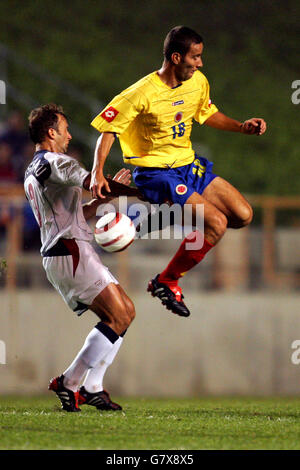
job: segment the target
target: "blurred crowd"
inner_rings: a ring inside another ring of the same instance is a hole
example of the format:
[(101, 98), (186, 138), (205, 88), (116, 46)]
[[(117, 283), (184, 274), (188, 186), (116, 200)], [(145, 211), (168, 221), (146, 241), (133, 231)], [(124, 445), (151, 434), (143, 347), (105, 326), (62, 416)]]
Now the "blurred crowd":
[[(0, 187), (6, 188), (8, 195), (13, 195), (16, 190), (16, 185), (22, 185), (24, 180), (24, 172), (32, 158), (34, 150), (34, 146), (29, 137), (28, 131), (23, 114), (17, 110), (12, 110), (5, 121), (0, 123)], [(31, 246), (35, 248), (39, 246), (39, 231), (36, 223), (28, 203), (24, 201), (23, 209), (24, 223), (23, 248)], [(2, 243), (5, 239), (6, 231), (8, 225), (14, 216), (16, 208), (13, 201), (9, 202), (9, 198), (0, 199), (0, 235)]]
[[(18, 110), (11, 111), (6, 120), (0, 123), (0, 187), (6, 188), (9, 194), (14, 192), (17, 185), (23, 187), (24, 177), (24, 172), (31, 161), (35, 150), (34, 145), (30, 139), (26, 120), (23, 114)], [(36, 250), (40, 248), (40, 235), (39, 228), (31, 210), (29, 203), (25, 199), (25, 192), (24, 194), (23, 217), (24, 222), (23, 241), (23, 250)], [(5, 238), (5, 233), (10, 220), (14, 217), (15, 211), (13, 200), (10, 204), (7, 199), (4, 200), (0, 199), (0, 246)], [(73, 145), (67, 153), (80, 161), (82, 157), (80, 149)]]
[(10, 113), (6, 122), (1, 123), (0, 134), (0, 183), (23, 183), (24, 171), (28, 164), (32, 158), (34, 150), (34, 146), (30, 139), (23, 115), (17, 110)]

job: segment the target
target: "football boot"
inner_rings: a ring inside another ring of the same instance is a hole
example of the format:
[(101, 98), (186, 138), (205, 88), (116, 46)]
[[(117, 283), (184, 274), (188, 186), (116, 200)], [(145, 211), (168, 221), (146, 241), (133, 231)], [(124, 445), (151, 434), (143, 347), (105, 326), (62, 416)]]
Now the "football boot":
[(64, 375), (60, 375), (62, 376), (56, 377), (51, 379), (49, 384), (48, 389), (54, 391), (60, 400), (61, 401), (62, 409), (69, 412), (77, 412), (81, 411), (78, 405), (78, 392), (73, 392), (72, 390), (68, 389), (63, 385)]
[(121, 406), (111, 400), (109, 395), (107, 391), (105, 390), (98, 392), (93, 393), (87, 392), (83, 385), (79, 390), (79, 396), (78, 401), (79, 405), (87, 404), (85, 405), (95, 406), (99, 410), (104, 410), (115, 411), (122, 410)]
[(151, 293), (153, 297), (158, 297), (166, 308), (174, 313), (180, 316), (187, 317), (190, 315), (190, 312), (183, 301), (184, 296), (183, 295), (181, 289), (178, 285), (176, 286), (169, 286), (166, 284), (158, 281), (159, 273), (155, 278), (149, 281), (147, 291)]

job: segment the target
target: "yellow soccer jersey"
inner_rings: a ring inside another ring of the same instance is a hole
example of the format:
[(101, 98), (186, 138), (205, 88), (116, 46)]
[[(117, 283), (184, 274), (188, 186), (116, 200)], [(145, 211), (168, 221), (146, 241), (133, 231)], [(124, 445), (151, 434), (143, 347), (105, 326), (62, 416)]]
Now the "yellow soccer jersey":
[(217, 107), (211, 103), (209, 95), (209, 85), (207, 79), (200, 71), (196, 71), (191, 78), (175, 88), (171, 88), (161, 81), (156, 71), (140, 80), (116, 96), (98, 116), (90, 124), (100, 132), (112, 132), (118, 134), (123, 154), (124, 162), (143, 167), (177, 167), (189, 164), (194, 160), (194, 154), (190, 138), (192, 127), (193, 119), (202, 124), (213, 114), (218, 111)]

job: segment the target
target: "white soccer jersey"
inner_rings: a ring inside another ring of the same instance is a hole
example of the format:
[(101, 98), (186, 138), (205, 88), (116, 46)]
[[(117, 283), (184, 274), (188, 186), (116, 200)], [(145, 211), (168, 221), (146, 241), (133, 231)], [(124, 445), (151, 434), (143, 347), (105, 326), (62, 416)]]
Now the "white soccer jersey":
[(25, 192), (41, 231), (42, 253), (54, 246), (60, 238), (74, 239), (84, 241), (91, 241), (93, 238), (93, 234), (84, 217), (82, 207), (82, 189), (83, 183), (89, 172), (82, 168), (76, 160), (66, 155), (43, 150), (35, 153), (33, 160), (26, 170), (24, 184)]

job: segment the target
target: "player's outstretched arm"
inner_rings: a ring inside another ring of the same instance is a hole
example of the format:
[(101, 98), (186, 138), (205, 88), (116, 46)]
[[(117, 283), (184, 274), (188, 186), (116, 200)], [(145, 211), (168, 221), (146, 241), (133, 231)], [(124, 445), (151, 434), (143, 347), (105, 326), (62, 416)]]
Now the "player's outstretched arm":
[(89, 190), (91, 191), (93, 198), (104, 198), (106, 193), (110, 193), (110, 187), (103, 173), (104, 164), (112, 146), (115, 139), (114, 134), (109, 132), (105, 132), (98, 138), (94, 154), (94, 161), (92, 170)]
[(264, 120), (260, 118), (252, 118), (242, 123), (227, 116), (220, 112), (216, 112), (205, 121), (205, 124), (211, 127), (218, 129), (227, 131), (238, 132), (250, 135), (262, 135), (266, 130), (266, 124)]
[[(85, 219), (87, 220), (95, 216), (98, 206), (109, 202), (116, 197), (123, 195), (137, 197), (143, 200), (143, 196), (137, 188), (128, 187), (131, 181), (131, 174), (130, 170), (123, 168), (117, 172), (113, 178), (108, 175), (107, 180), (111, 187), (111, 191), (107, 192), (104, 188), (103, 190), (104, 198), (95, 198), (90, 201), (82, 206)], [(88, 190), (90, 186), (91, 174), (89, 174), (86, 178), (83, 184), (83, 187)]]
[[(110, 188), (108, 192), (105, 188), (102, 188), (102, 197), (100, 198), (97, 197), (93, 199), (100, 199), (100, 203), (107, 201), (102, 201), (108, 197), (115, 198), (121, 196), (136, 197), (142, 200), (145, 200), (141, 192), (136, 188), (128, 186), (131, 176), (128, 183), (128, 174), (129, 170), (122, 169), (116, 174), (114, 178), (106, 177), (107, 183), (108, 181)], [(83, 189), (89, 190), (91, 184), (91, 180), (92, 174), (90, 173), (85, 179), (83, 185)], [(121, 182), (124, 181), (124, 183)]]

